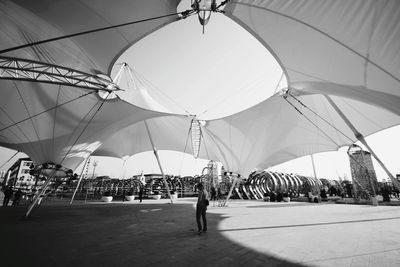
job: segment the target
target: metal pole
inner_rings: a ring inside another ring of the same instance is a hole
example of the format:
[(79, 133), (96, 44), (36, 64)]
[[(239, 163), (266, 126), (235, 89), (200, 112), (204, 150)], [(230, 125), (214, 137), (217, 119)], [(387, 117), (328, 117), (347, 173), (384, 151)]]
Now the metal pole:
[(313, 154), (310, 155), (311, 157), (312, 164), (314, 176), (316, 184), (316, 189), (318, 194), (320, 195), (320, 188), (318, 182), (319, 181), (317, 177), (316, 172), (315, 164)]
[(95, 171), (97, 164), (97, 163), (94, 159), (93, 164), (94, 169), (93, 167), (92, 179), (94, 179)]
[(171, 204), (173, 204), (173, 200), (169, 190), (169, 187), (164, 174), (161, 163), (159, 158), (158, 153), (154, 144), (149, 128), (147, 123), (145, 119), (144, 123), (152, 146), (153, 150), (155, 156), (160, 169), (162, 175), (163, 181), (166, 187), (168, 196), (171, 202)]
[(313, 169), (314, 177), (316, 180), (317, 178), (316, 171), (314, 159), (313, 154), (310, 155)]
[(227, 206), (228, 201), (232, 193), (233, 189), (235, 186), (238, 179), (238, 178), (235, 174), (235, 177), (231, 187), (228, 194), (224, 204), (224, 206)]
[(181, 188), (180, 192), (181, 190), (181, 198), (183, 198), (183, 189), (184, 191), (183, 185), (180, 179), (180, 177), (178, 178), (177, 179), (180, 185), (180, 190)]
[(83, 177), (83, 172), (87, 164), (90, 157), (90, 155), (89, 155), (86, 160), (81, 172), (80, 177), (78, 181), (78, 183), (75, 189), (72, 197), (70, 202), (70, 206), (72, 204), (77, 191), (79, 187)]
[(41, 189), (40, 191), (35, 197), (32, 204), (30, 205), (26, 214), (25, 217), (28, 217), (30, 213), (34, 207), (37, 203), (40, 197), (45, 191), (50, 183), (51, 179), (54, 177), (56, 170), (55, 168), (52, 173), (48, 179), (46, 181), (44, 185)]
[(390, 178), (393, 184), (396, 188), (400, 190), (400, 184), (397, 180), (378, 157), (372, 149), (368, 144), (364, 138), (364, 137), (347, 118), (343, 113), (337, 106), (329, 96), (325, 96), (328, 101), (348, 126), (353, 132), (355, 136), (369, 151), (381, 166)]

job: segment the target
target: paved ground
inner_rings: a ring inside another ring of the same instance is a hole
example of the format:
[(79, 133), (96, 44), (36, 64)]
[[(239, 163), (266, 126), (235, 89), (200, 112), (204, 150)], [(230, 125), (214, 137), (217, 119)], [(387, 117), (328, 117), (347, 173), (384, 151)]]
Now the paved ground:
[(31, 218), (24, 220), (23, 215), (26, 210), (25, 206), (0, 208), (0, 266), (164, 266), (327, 266), (400, 266), (400, 207), (392, 206), (378, 206), (301, 203), (269, 203), (258, 201), (231, 201), (228, 207), (210, 207), (208, 211), (209, 231), (201, 236), (196, 233), (194, 206), (195, 199), (178, 199), (172, 206), (167, 200), (146, 200), (141, 204), (136, 200), (131, 203), (114, 202), (105, 204), (76, 202), (71, 207), (62, 201), (52, 202), (45, 201), (42, 205), (33, 211)]

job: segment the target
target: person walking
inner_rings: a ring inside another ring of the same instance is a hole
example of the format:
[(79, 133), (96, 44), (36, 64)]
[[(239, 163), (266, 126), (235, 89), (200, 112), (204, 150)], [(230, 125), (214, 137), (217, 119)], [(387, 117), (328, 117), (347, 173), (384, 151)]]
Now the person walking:
[[(206, 213), (207, 207), (209, 203), (207, 191), (203, 189), (205, 188), (204, 187), (202, 183), (199, 183), (197, 186), (199, 193), (196, 208), (196, 220), (198, 228), (198, 233), (200, 234), (207, 231), (207, 224)], [(202, 224), (201, 222), (202, 219)]]
[(139, 196), (140, 204), (142, 202), (144, 190), (143, 192), (143, 186), (140, 186), (139, 191)]

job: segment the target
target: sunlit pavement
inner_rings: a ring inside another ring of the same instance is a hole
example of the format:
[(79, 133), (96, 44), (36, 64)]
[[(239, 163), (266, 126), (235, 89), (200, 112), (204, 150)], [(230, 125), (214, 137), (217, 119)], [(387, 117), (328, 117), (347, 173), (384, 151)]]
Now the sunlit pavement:
[(26, 206), (0, 208), (1, 266), (244, 266), (400, 266), (400, 206), (378, 206), (301, 203), (270, 203), (258, 201), (231, 200), (226, 207), (216, 207), (211, 202), (208, 211), (208, 232), (198, 235), (196, 229), (194, 206), (195, 198), (177, 199), (173, 205), (167, 200), (144, 200), (142, 204), (137, 201), (104, 203), (79, 201), (70, 206), (64, 201), (44, 201), (42, 205), (33, 211), (31, 218), (23, 219)]

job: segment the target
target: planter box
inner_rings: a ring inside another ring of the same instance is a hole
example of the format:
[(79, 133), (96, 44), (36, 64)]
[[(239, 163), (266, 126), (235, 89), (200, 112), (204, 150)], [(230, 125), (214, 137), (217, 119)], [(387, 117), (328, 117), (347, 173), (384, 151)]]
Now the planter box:
[(135, 196), (133, 195), (129, 196), (125, 196), (125, 200), (128, 201), (133, 201), (135, 198)]
[(153, 195), (152, 198), (156, 200), (157, 200), (161, 199), (161, 195)]
[(113, 197), (111, 196), (102, 196), (101, 200), (104, 202), (111, 202), (113, 199)]
[(283, 197), (283, 201), (286, 202), (290, 202), (290, 197)]

